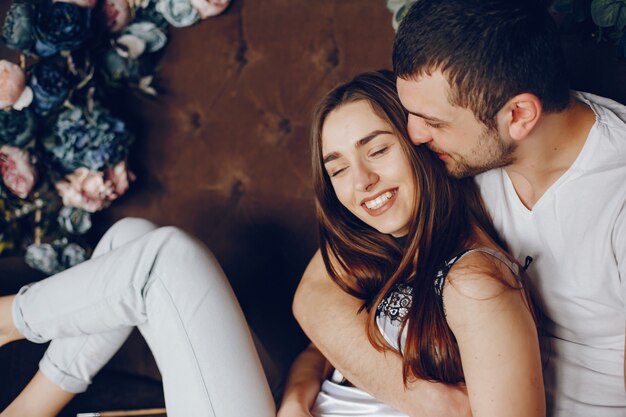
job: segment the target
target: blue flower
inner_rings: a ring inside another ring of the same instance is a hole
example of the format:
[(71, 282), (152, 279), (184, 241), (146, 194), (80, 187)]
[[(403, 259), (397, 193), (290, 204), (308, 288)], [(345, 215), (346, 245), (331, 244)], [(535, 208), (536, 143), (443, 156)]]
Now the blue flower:
[(34, 135), (36, 124), (36, 120), (31, 110), (27, 108), (20, 111), (15, 110), (5, 111), (0, 111), (0, 145), (8, 145), (21, 148), (30, 142)]
[(61, 262), (63, 269), (70, 268), (80, 263), (84, 262), (87, 258), (87, 251), (82, 247), (75, 243), (69, 243), (63, 250), (61, 254)]
[(34, 68), (29, 80), (29, 85), (34, 93), (33, 108), (35, 112), (42, 115), (46, 115), (61, 106), (69, 95), (70, 87), (70, 82), (66, 76), (64, 71), (59, 70), (56, 66), (41, 60)]
[(169, 25), (163, 14), (156, 10), (156, 7), (158, 3), (157, 1), (150, 1), (146, 5), (141, 7), (135, 8), (135, 17), (134, 21), (138, 22), (143, 21), (148, 21), (153, 23), (162, 30), (166, 31)]
[(102, 72), (106, 80), (113, 85), (126, 81), (141, 87), (142, 79), (154, 73), (158, 60), (157, 52), (163, 49), (167, 42), (167, 36), (164, 31), (152, 22), (143, 21), (131, 24), (122, 30), (113, 42), (113, 46), (100, 55), (100, 61), (98, 67)]
[(51, 244), (46, 243), (38, 245), (33, 244), (27, 247), (25, 258), (26, 263), (31, 267), (44, 273), (50, 275), (57, 273), (62, 269), (58, 259), (57, 251), (55, 249)]
[(70, 268), (84, 261), (88, 258), (88, 251), (76, 243), (68, 243), (67, 238), (61, 238), (50, 243), (36, 244), (32, 244), (26, 249), (25, 261), (30, 267), (40, 271), (48, 275), (53, 275), (65, 269)]
[(38, 55), (46, 57), (53, 55), (62, 50), (74, 50), (81, 46), (90, 34), (91, 26), (91, 9), (64, 2), (54, 2), (50, 0), (44, 0), (40, 4), (36, 27), (36, 37), (35, 50)]
[(141, 45), (141, 52), (138, 51), (132, 54), (132, 48), (127, 49), (127, 52), (131, 58), (137, 57), (143, 53), (152, 53), (160, 50), (167, 44), (167, 35), (158, 26), (151, 22), (136, 22), (128, 26), (121, 31), (119, 36), (115, 42), (119, 45), (123, 45), (125, 40), (131, 39), (135, 41), (128, 44), (131, 45), (134, 43)]
[(77, 208), (64, 206), (59, 212), (58, 221), (61, 227), (69, 233), (75, 235), (81, 235), (87, 232), (92, 227), (91, 217), (90, 213), (84, 210)]
[(192, 6), (189, 0), (158, 0), (156, 6), (156, 10), (161, 13), (168, 22), (175, 27), (184, 27), (192, 25), (200, 19), (200, 15), (198, 13)]
[(89, 115), (85, 109), (78, 107), (63, 111), (59, 115), (51, 135), (44, 139), (44, 147), (49, 153), (53, 161), (57, 164), (67, 173), (72, 172), (81, 166), (93, 171), (97, 171), (109, 166), (113, 166), (118, 162), (126, 158), (129, 145), (133, 142), (133, 137), (128, 131), (125, 123), (121, 120), (112, 116), (106, 108), (96, 105)]
[(17, 1), (12, 3), (7, 13), (4, 23), (2, 37), (8, 47), (24, 52), (30, 53), (35, 42), (34, 25), (34, 21), (36, 17), (35, 5), (33, 3), (24, 1)]
[(130, 80), (138, 83), (142, 76), (139, 60), (126, 58), (119, 55), (115, 49), (111, 48), (103, 53), (101, 57), (102, 61), (100, 67), (109, 83), (116, 84), (125, 80)]

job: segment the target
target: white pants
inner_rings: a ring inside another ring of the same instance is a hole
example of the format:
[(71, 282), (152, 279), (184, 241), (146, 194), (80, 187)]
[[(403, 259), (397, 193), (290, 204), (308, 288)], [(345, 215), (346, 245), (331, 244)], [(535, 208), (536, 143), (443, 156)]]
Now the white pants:
[(91, 260), (42, 281), (22, 287), (13, 303), (13, 317), (16, 327), (28, 340), (40, 343), (52, 341), (40, 364), (41, 371), (52, 381), (66, 391), (77, 393), (85, 390), (93, 377), (121, 346), (134, 326), (138, 328), (152, 351), (162, 376), (167, 409), (169, 417), (239, 417), (244, 416), (275, 417), (275, 406), (246, 321), (225, 275), (210, 251), (199, 241), (174, 227), (158, 228), (150, 222), (139, 219), (124, 219), (113, 226), (100, 241)]

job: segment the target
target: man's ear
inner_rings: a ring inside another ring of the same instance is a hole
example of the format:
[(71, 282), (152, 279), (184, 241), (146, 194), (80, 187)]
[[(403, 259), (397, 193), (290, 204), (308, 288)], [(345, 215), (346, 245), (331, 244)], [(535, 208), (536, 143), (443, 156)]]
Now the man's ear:
[(511, 139), (516, 140), (521, 140), (527, 137), (536, 125), (543, 112), (542, 105), (538, 97), (530, 93), (523, 93), (515, 96), (508, 101), (499, 112), (499, 116), (503, 118), (503, 121)]

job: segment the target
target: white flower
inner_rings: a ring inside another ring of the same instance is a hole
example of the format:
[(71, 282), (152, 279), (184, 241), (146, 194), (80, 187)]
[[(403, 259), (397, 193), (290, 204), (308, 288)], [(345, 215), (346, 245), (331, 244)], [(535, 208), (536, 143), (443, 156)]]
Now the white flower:
[(230, 3), (230, 0), (190, 0), (192, 6), (199, 14), (202, 19), (209, 17), (215, 16), (223, 12), (227, 8)]

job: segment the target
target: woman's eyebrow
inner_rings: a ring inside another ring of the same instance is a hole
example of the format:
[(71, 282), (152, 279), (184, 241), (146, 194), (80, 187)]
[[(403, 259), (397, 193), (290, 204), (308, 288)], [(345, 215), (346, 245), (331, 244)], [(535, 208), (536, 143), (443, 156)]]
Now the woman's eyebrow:
[[(370, 133), (364, 137), (360, 139), (355, 143), (355, 147), (359, 148), (365, 145), (378, 136), (382, 134), (392, 134), (392, 131), (382, 130), (375, 130)], [(325, 164), (339, 158), (340, 154), (337, 152), (331, 152), (323, 157), (323, 163)]]
[(382, 134), (392, 134), (392, 132), (384, 130), (376, 130), (361, 139), (357, 141), (355, 145), (357, 148), (365, 145), (378, 136)]
[(323, 164), (325, 164), (339, 158), (339, 153), (337, 152), (332, 152), (324, 156), (323, 160)]

